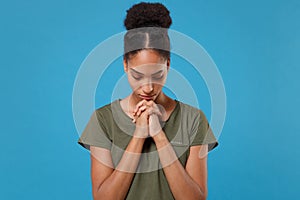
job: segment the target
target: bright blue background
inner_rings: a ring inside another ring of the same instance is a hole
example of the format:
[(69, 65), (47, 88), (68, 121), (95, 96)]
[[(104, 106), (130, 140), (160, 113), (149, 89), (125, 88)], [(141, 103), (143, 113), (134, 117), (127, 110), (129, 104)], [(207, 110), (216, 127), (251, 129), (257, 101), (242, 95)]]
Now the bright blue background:
[[(226, 87), (228, 104), (226, 122), (219, 141), (220, 145), (209, 154), (208, 174), (209, 200), (218, 199), (222, 200), (257, 199), (294, 199), (299, 197), (300, 160), (298, 115), (300, 99), (299, 88), (300, 16), (300, 4), (298, 0), (266, 1), (212, 0), (178, 1), (162, 0), (171, 11), (173, 22), (172, 28), (188, 35), (198, 41), (209, 53), (219, 68)], [(62, 0), (40, 1), (36, 0), (22, 1), (1, 1), (0, 13), (1, 99), (1, 144), (0, 191), (1, 199), (91, 199), (90, 166), (88, 153), (76, 143), (78, 138), (72, 115), (72, 90), (77, 71), (84, 59), (95, 46), (110, 36), (125, 30), (122, 25), (126, 10), (136, 1), (94, 1)], [(104, 89), (102, 94), (97, 93), (97, 107), (105, 104), (109, 98), (101, 98), (109, 94), (109, 89)], [(209, 115), (210, 105), (206, 95), (203, 101), (203, 109)]]

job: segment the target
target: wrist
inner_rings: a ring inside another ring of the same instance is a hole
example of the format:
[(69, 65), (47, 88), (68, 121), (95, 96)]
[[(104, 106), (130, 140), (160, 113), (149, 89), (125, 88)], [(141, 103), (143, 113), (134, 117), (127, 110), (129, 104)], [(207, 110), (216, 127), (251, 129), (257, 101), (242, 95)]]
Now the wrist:
[(169, 142), (164, 132), (162, 131), (164, 130), (160, 130), (156, 135), (152, 137), (157, 147), (159, 147), (167, 145)]
[(136, 153), (139, 153), (137, 154), (141, 153), (141, 151), (143, 147), (145, 140), (145, 138), (139, 137), (135, 137), (134, 135), (131, 139), (131, 140), (129, 144), (126, 149), (126, 152), (130, 154), (130, 153), (134, 153), (132, 155)]
[(142, 137), (138, 135), (133, 135), (132, 139), (131, 140), (136, 143), (139, 144), (137, 143), (142, 143), (143, 144), (146, 138), (147, 137)]
[(149, 136), (148, 131), (148, 127), (146, 126), (137, 125), (135, 130), (133, 134), (133, 136), (134, 138), (143, 139), (147, 138)]

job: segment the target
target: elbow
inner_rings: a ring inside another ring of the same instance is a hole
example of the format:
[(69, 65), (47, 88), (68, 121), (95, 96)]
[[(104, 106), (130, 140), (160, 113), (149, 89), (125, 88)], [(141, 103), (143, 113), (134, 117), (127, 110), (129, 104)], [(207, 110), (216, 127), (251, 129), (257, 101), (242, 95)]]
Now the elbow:
[(101, 185), (97, 186), (99, 187), (94, 187), (92, 191), (93, 200), (100, 200), (107, 199), (106, 194), (106, 193), (102, 191)]
[(200, 197), (197, 199), (202, 200), (206, 200), (207, 199), (207, 195), (206, 194), (202, 194), (198, 196)]
[(93, 200), (102, 200), (111, 199), (107, 197), (107, 195), (100, 192), (93, 192)]
[(198, 193), (198, 194), (194, 196), (196, 197), (192, 199), (199, 200), (206, 200), (207, 199), (207, 195), (203, 193)]
[(101, 200), (101, 196), (98, 191), (97, 189), (96, 189), (92, 191), (93, 200)]
[(183, 195), (177, 198), (174, 199), (181, 199), (186, 200), (184, 199), (199, 200), (206, 200), (207, 198), (207, 191), (206, 193), (203, 189), (202, 191), (198, 186), (197, 189), (190, 193), (189, 193), (188, 197), (186, 194), (181, 194)]
[(104, 186), (103, 187), (99, 186), (98, 188), (94, 188), (92, 191), (93, 200), (103, 200), (114, 199), (119, 200), (124, 199), (119, 196), (119, 193), (115, 192), (112, 190)]
[[(207, 199), (207, 195), (204, 193), (200, 191), (199, 191), (195, 193), (188, 198), (188, 199), (199, 200), (206, 200)], [(185, 195), (184, 197), (180, 198), (183, 199), (187, 199)]]
[(201, 200), (206, 200), (207, 198), (208, 191), (206, 189), (202, 189), (199, 187), (198, 191), (197, 195), (198, 194), (196, 199)]

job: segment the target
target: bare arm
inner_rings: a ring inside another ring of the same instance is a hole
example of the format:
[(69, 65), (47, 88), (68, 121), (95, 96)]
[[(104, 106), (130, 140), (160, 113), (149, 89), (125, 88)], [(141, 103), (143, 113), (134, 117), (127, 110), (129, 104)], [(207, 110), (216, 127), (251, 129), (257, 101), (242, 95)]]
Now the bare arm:
[(104, 200), (111, 199), (125, 199), (126, 195), (128, 191), (133, 178), (135, 172), (139, 162), (140, 156), (144, 142), (144, 138), (139, 138), (133, 137), (126, 149), (118, 165), (115, 170), (113, 167), (112, 159), (110, 151), (106, 149), (97, 147), (91, 147), (91, 170), (92, 186), (93, 196), (95, 200), (106, 199)]
[(110, 151), (106, 149), (102, 148), (95, 147), (91, 147), (91, 172), (92, 184), (93, 196), (95, 200), (103, 199), (108, 200), (112, 199), (114, 200), (125, 199), (129, 189), (138, 165), (143, 147), (145, 139), (149, 134), (148, 125), (148, 114), (149, 113), (145, 112), (135, 117), (136, 128), (133, 134), (132, 138), (123, 154), (121, 159), (117, 166), (114, 168)]
[(173, 195), (176, 200), (186, 199), (190, 199), (205, 200), (207, 195), (207, 149), (208, 145), (201, 145), (190, 147), (190, 154), (185, 168), (181, 165), (175, 152), (168, 139), (162, 129), (159, 122), (159, 117), (163, 116), (156, 104), (152, 101), (147, 102), (140, 102), (137, 106), (136, 110), (138, 115), (142, 112), (149, 113), (149, 134), (153, 139), (156, 145), (161, 163), (167, 180)]
[[(153, 137), (157, 147), (160, 159), (163, 169), (171, 190), (176, 200), (185, 199), (190, 199), (205, 200), (207, 195), (207, 145), (194, 146), (190, 148), (190, 153), (185, 170), (179, 161), (175, 152), (168, 140), (163, 131), (160, 131), (157, 135)], [(200, 158), (199, 155), (200, 150), (202, 152), (202, 156)]]

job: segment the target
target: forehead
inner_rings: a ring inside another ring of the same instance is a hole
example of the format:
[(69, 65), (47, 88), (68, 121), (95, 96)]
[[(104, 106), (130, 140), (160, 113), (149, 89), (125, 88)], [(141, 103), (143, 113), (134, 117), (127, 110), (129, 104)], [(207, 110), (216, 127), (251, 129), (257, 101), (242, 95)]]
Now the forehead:
[(137, 71), (144, 74), (154, 73), (160, 70), (162, 70), (166, 68), (167, 67), (166, 65), (167, 61), (156, 52), (152, 50), (140, 50), (135, 56), (131, 57), (132, 58), (128, 60), (128, 68), (131, 69), (135, 69), (130, 71)]
[(143, 50), (137, 52), (139, 53), (137, 53), (128, 60), (128, 63), (129, 67), (134, 67), (149, 64), (162, 64), (166, 63), (166, 60), (156, 51), (150, 49), (147, 49)]
[(166, 65), (162, 64), (161, 65), (155, 64), (150, 64), (148, 65), (143, 65), (129, 68), (130, 72), (137, 74), (144, 75), (152, 75), (159, 74), (165, 71), (166, 71), (167, 67)]

